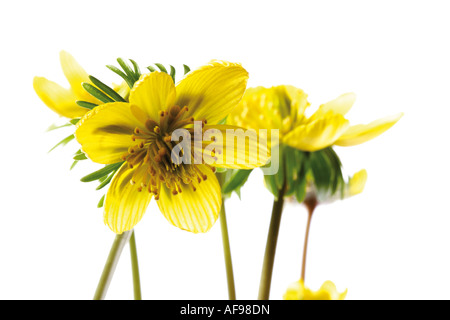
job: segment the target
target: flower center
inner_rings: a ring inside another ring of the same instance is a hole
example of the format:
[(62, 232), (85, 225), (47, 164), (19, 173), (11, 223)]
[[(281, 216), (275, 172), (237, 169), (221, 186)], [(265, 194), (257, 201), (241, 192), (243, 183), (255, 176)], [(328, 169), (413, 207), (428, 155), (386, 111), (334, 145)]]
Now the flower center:
[[(143, 127), (136, 127), (132, 136), (132, 140), (137, 143), (130, 147), (126, 153), (122, 155), (122, 159), (127, 162), (130, 168), (136, 168), (130, 183), (133, 184), (139, 184), (138, 191), (146, 190), (155, 195), (155, 199), (158, 200), (160, 195), (160, 189), (164, 183), (174, 196), (182, 192), (182, 185), (189, 185), (195, 192), (199, 184), (208, 178), (196, 165), (180, 163), (174, 163), (172, 160), (172, 151), (179, 142), (172, 141), (171, 135), (174, 130), (185, 127), (188, 132), (193, 133), (194, 118), (186, 116), (189, 107), (172, 106), (168, 111), (161, 111), (159, 115), (159, 123), (153, 120), (148, 119)], [(206, 124), (206, 120), (202, 120), (202, 128)], [(194, 148), (191, 148), (193, 157)], [(215, 168), (209, 166), (214, 172)]]

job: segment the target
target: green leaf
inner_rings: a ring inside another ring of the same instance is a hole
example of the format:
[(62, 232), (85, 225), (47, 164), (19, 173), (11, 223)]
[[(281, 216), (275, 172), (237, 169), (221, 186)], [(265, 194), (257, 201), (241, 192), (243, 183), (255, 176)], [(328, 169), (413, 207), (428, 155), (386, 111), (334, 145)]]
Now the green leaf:
[(58, 125), (53, 124), (47, 128), (47, 132), (51, 131), (65, 127), (71, 126), (72, 125), (70, 122), (62, 125), (56, 126)]
[(104, 179), (101, 183), (96, 189), (97, 190), (99, 190), (103, 188), (110, 183), (113, 177), (117, 171), (117, 170), (113, 172), (108, 176), (107, 175), (106, 179)]
[(331, 147), (328, 148), (324, 150), (324, 152), (327, 156), (330, 162), (331, 166), (332, 173), (331, 190), (331, 195), (334, 195), (338, 188), (338, 187), (343, 185), (344, 183), (344, 179), (342, 174), (341, 165), (340, 159)]
[(232, 170), (234, 171), (231, 176), (230, 178), (227, 178), (223, 185), (223, 186), (222, 190), (223, 194), (230, 194), (234, 191), (235, 191), (239, 194), (238, 192), (248, 179), (249, 175), (251, 174), (252, 170), (247, 170), (240, 169), (236, 170)]
[(116, 67), (112, 65), (107, 65), (106, 67), (112, 71), (117, 74), (125, 80), (130, 89), (132, 88), (134, 84), (134, 80), (133, 79), (128, 77), (126, 74)]
[(323, 150), (319, 151), (313, 152), (312, 151), (310, 159), (310, 164), (314, 179), (314, 182), (319, 192), (328, 191), (331, 185), (332, 177), (333, 171), (332, 173), (330, 160), (324, 154)]
[(76, 104), (81, 107), (86, 108), (90, 110), (91, 110), (99, 105), (92, 103), (84, 101), (76, 101)]
[(148, 66), (147, 69), (151, 72), (153, 72), (157, 70), (151, 66)]
[(132, 79), (135, 83), (139, 78), (139, 76), (135, 74), (128, 64), (121, 58), (118, 58), (117, 61), (122, 68), (130, 79)]
[(76, 166), (79, 161), (77, 160), (75, 160), (72, 164), (70, 168), (71, 171), (75, 166)]
[(123, 163), (123, 162), (107, 165), (103, 168), (92, 173), (82, 178), (81, 179), (82, 182), (89, 182), (97, 180), (106, 175), (120, 168)]
[(155, 63), (155, 64), (159, 69), (161, 72), (168, 73), (167, 69), (161, 64), (159, 63)]
[(190, 73), (190, 69), (189, 66), (188, 66), (184, 64), (183, 63), (184, 71), (184, 75), (186, 75), (189, 71)]
[(73, 125), (75, 125), (82, 119), (71, 119), (69, 122)]
[(289, 147), (284, 148), (285, 159), (286, 179), (287, 187), (287, 191), (286, 196), (290, 191), (291, 187), (294, 185), (297, 180), (302, 166), (302, 162), (304, 161), (304, 154), (302, 151)]
[(130, 59), (129, 59), (133, 65), (134, 69), (134, 72), (135, 74), (138, 78), (139, 79), (141, 75), (141, 73), (140, 69), (138, 65), (134, 60)]
[(106, 94), (114, 100), (118, 102), (126, 102), (126, 100), (115, 91), (111, 88), (96, 78), (92, 76), (89, 76), (89, 78), (95, 86), (96, 86)]
[(304, 201), (306, 195), (306, 191), (307, 181), (306, 177), (301, 178), (303, 179), (298, 180), (298, 183), (295, 189), (295, 197), (298, 202), (301, 203)]
[(174, 84), (175, 82), (175, 76), (176, 72), (175, 68), (171, 65), (170, 66), (170, 76), (172, 77)]
[(81, 161), (82, 160), (86, 160), (88, 159), (84, 153), (80, 153), (82, 154), (77, 154), (72, 158), (75, 160)]
[(98, 203), (97, 208), (102, 208), (104, 204), (105, 195), (103, 195)]
[(91, 95), (101, 101), (105, 103), (114, 102), (114, 100), (101, 91), (100, 90), (89, 83), (82, 83), (83, 88)]
[(64, 146), (66, 145), (75, 138), (74, 134), (70, 135), (62, 140), (58, 143), (51, 149), (47, 152), (49, 153), (59, 146)]
[(294, 192), (295, 197), (299, 203), (303, 202), (305, 198), (307, 190), (308, 174), (309, 170), (310, 170), (309, 166), (308, 157), (303, 153), (304, 158), (302, 162)]
[(285, 181), (285, 176), (286, 164), (285, 166), (286, 158), (286, 154), (285, 149), (288, 148), (281, 145), (280, 146), (279, 152), (280, 162), (280, 167), (278, 171), (274, 176), (276, 183), (277, 189), (280, 190), (284, 187)]
[(264, 175), (264, 179), (266, 187), (270, 192), (274, 195), (275, 199), (278, 199), (279, 190), (278, 189), (275, 175)]
[(220, 121), (218, 121), (220, 122), (216, 124), (223, 125), (221, 124), (226, 124), (228, 115)]

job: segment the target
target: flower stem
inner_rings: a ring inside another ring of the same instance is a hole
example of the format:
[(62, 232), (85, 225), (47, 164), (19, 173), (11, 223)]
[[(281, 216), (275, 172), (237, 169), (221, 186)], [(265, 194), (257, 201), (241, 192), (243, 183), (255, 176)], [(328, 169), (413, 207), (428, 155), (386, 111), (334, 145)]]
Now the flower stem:
[(220, 220), (222, 236), (224, 255), (226, 270), (228, 290), (229, 300), (236, 300), (236, 296), (233, 269), (231, 253), (229, 238), (227, 224), (224, 202), (222, 200), (222, 205), (220, 215)]
[(135, 233), (133, 229), (129, 242), (132, 268), (133, 284), (134, 296), (134, 300), (142, 300), (139, 269), (137, 251), (135, 235)]
[(261, 300), (267, 300), (269, 299), (272, 276), (277, 242), (278, 236), (284, 201), (285, 186), (279, 192), (278, 199), (274, 201), (271, 220), (270, 223), (268, 235), (265, 252), (262, 271), (258, 299)]
[(303, 255), (302, 264), (301, 279), (304, 283), (305, 278), (306, 268), (306, 262), (308, 245), (309, 237), (311, 222), (314, 211), (317, 206), (318, 203), (316, 198), (315, 197), (313, 198), (309, 198), (305, 199), (304, 203), (308, 211), (308, 218), (306, 228), (304, 244)]
[(121, 254), (126, 243), (128, 242), (131, 235), (131, 231), (128, 231), (116, 236), (112, 246), (99, 282), (94, 296), (94, 300), (103, 300), (105, 297), (111, 281), (118, 262)]

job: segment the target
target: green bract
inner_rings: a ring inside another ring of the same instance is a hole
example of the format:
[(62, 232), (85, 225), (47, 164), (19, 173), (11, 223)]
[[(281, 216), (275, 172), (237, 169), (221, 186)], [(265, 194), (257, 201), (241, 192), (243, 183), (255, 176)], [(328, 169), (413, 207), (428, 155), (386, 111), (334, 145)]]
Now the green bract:
[(295, 196), (298, 202), (302, 202), (306, 195), (307, 187), (314, 188), (318, 195), (333, 195), (340, 191), (340, 197), (343, 197), (343, 192), (345, 184), (341, 168), (341, 163), (334, 150), (330, 147), (314, 152), (306, 152), (284, 145), (280, 146), (280, 159), (279, 170), (276, 175), (265, 175), (265, 184), (269, 191), (277, 198), (280, 190), (285, 187), (285, 196)]

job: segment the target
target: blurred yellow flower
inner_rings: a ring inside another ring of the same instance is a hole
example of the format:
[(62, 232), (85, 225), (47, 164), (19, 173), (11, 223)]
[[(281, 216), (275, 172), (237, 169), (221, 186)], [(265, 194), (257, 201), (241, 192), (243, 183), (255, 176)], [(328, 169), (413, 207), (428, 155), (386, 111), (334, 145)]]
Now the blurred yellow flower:
[(303, 91), (292, 86), (284, 85), (270, 88), (259, 87), (248, 89), (241, 102), (228, 118), (228, 123), (248, 128), (259, 129), (280, 129), (280, 142), (299, 150), (312, 152), (320, 150), (333, 145), (346, 146), (351, 146), (360, 144), (370, 140), (381, 134), (390, 128), (402, 117), (402, 113), (376, 120), (368, 124), (349, 126), (349, 122), (345, 117), (346, 113), (350, 110), (355, 100), (355, 95), (351, 93), (344, 94), (336, 99), (322, 105), (309, 117), (304, 114), (310, 104), (307, 100), (307, 96)]
[[(82, 82), (91, 83), (88, 74), (68, 52), (60, 51), (60, 61), (63, 72), (70, 85), (69, 90), (57, 84), (42, 77), (35, 77), (33, 81), (33, 86), (35, 91), (42, 101), (52, 110), (61, 116), (72, 119), (84, 116), (89, 110), (78, 105), (75, 101), (83, 101), (93, 103), (98, 105), (103, 103), (92, 96), (82, 87)], [(123, 97), (128, 94), (129, 89), (125, 82), (120, 85), (113, 85), (113, 89)]]
[[(232, 126), (217, 124), (236, 107), (245, 91), (248, 73), (241, 65), (219, 61), (215, 61), (190, 73), (176, 85), (169, 74), (156, 71), (142, 76), (130, 92), (129, 103), (119, 102), (103, 104), (85, 115), (77, 124), (76, 137), (88, 157), (96, 163), (109, 164), (126, 161), (114, 177), (105, 199), (104, 221), (114, 232), (119, 233), (132, 229), (141, 219), (152, 197), (158, 200), (158, 206), (169, 222), (178, 227), (195, 233), (208, 231), (213, 225), (218, 217), (221, 205), (221, 189), (214, 172), (214, 167), (226, 167), (250, 168), (246, 165), (232, 165), (200, 162), (200, 164), (173, 163), (171, 156), (172, 150), (178, 145), (170, 138), (176, 129), (185, 128), (192, 133), (194, 121), (201, 121), (203, 133), (210, 128), (223, 133)], [(234, 152), (235, 159), (249, 157), (247, 149), (237, 151), (235, 147)], [(262, 166), (267, 162), (267, 158), (252, 166)]]
[(325, 281), (318, 291), (313, 291), (305, 286), (302, 280), (292, 283), (288, 288), (284, 296), (284, 300), (345, 300), (347, 293), (347, 289), (343, 293), (339, 293), (334, 283), (330, 281)]

